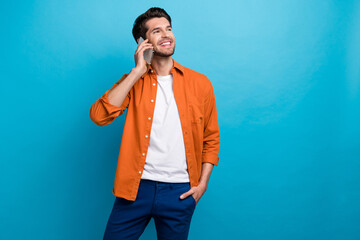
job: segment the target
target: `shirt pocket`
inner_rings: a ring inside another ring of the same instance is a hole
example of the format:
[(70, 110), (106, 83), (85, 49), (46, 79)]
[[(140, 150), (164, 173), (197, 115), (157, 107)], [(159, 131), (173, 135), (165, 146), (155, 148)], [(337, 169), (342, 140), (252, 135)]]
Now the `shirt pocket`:
[(190, 111), (190, 119), (192, 124), (201, 124), (202, 126), (203, 122), (203, 119), (204, 117), (202, 112), (200, 108), (192, 104), (189, 105)]

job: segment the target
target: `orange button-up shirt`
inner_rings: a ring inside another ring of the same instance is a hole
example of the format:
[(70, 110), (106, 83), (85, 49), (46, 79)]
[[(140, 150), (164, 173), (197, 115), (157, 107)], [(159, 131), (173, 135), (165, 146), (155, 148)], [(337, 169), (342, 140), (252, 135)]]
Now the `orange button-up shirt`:
[[(144, 167), (150, 139), (144, 136), (150, 135), (156, 99), (157, 87), (157, 76), (155, 71), (150, 65), (147, 72), (133, 85), (120, 107), (110, 104), (108, 97), (108, 92), (119, 84), (128, 74), (124, 74), (120, 80), (114, 84), (112, 88), (105, 92), (90, 108), (90, 117), (93, 122), (100, 126), (109, 124), (127, 109), (127, 113), (123, 133), (115, 177), (113, 192), (115, 196), (124, 198), (133, 202), (136, 198), (141, 177)], [(173, 59), (173, 66), (171, 70), (173, 77), (173, 86), (174, 96), (177, 106), (181, 123), (186, 154), (186, 158), (191, 188), (198, 185), (200, 179), (202, 163), (208, 162), (218, 166), (219, 159), (220, 135), (217, 116), (215, 97), (212, 85), (209, 79), (204, 75), (181, 65)]]

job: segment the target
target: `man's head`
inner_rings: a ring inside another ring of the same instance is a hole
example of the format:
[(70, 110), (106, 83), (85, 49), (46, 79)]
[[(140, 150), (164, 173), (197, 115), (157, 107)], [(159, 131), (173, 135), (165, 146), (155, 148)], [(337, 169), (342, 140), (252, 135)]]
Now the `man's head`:
[(171, 21), (171, 17), (167, 14), (165, 10), (160, 8), (151, 8), (141, 15), (135, 20), (132, 32), (134, 38), (137, 43), (140, 37), (149, 40), (149, 43), (153, 44), (154, 48), (154, 55), (164, 57), (168, 57), (174, 54), (175, 46), (175, 38), (172, 31)]

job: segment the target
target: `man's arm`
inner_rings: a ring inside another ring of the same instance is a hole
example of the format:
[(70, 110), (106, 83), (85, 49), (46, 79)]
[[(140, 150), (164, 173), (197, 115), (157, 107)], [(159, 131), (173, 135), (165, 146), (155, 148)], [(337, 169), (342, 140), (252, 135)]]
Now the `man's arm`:
[(108, 93), (109, 102), (114, 105), (120, 107), (124, 100), (127, 94), (139, 78), (146, 72), (147, 68), (147, 64), (143, 56), (144, 51), (148, 49), (153, 49), (153, 48), (152, 44), (148, 43), (148, 39), (146, 39), (146, 40), (139, 44), (136, 51), (134, 55), (135, 63), (135, 68), (132, 69), (128, 76), (113, 89)]
[(204, 105), (204, 127), (203, 142), (202, 159), (202, 163), (211, 163), (218, 166), (219, 157), (220, 139), (220, 134), (218, 122), (217, 111), (215, 96), (212, 85), (210, 82), (210, 87), (206, 96), (207, 96)]
[(143, 52), (147, 49), (151, 49), (153, 48), (152, 44), (149, 44), (147, 39), (139, 45), (134, 55), (136, 67), (132, 69), (130, 73), (125, 75), (109, 90), (104, 93), (102, 97), (97, 100), (91, 107), (90, 112), (90, 119), (98, 125), (103, 126), (109, 124), (117, 117), (122, 114), (129, 105), (130, 95), (130, 91), (133, 86), (140, 77), (146, 72), (147, 68), (146, 62), (143, 56)]
[(207, 187), (210, 177), (212, 170), (214, 165), (210, 163), (202, 163), (201, 175), (200, 179), (199, 184), (198, 186), (202, 186), (206, 191)]
[[(109, 124), (120, 115), (124, 113), (125, 109), (128, 107), (130, 100), (131, 96), (130, 91), (126, 92), (127, 88), (123, 86), (130, 82), (133, 77), (129, 74), (124, 74), (123, 77), (101, 96), (97, 101), (93, 103), (90, 109), (90, 117), (93, 122), (100, 126), (104, 126)], [(115, 93), (117, 99), (113, 100), (114, 93)], [(113, 95), (110, 101), (110, 93)]]
[(180, 196), (181, 199), (185, 198), (192, 194), (195, 199), (197, 203), (198, 202), (206, 190), (213, 167), (213, 166), (218, 164), (219, 156), (218, 158), (220, 143), (220, 135), (218, 123), (216, 106), (215, 97), (212, 85), (210, 85), (209, 93), (206, 95), (208, 96), (205, 102), (204, 129), (203, 147), (202, 156), (202, 166), (200, 180), (198, 186), (192, 187), (189, 191), (185, 193)]

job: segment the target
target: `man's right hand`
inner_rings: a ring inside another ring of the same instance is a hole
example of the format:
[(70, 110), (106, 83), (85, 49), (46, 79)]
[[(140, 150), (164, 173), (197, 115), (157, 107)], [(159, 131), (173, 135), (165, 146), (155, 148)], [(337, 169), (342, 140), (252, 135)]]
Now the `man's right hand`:
[(142, 75), (146, 72), (147, 68), (147, 63), (144, 58), (144, 51), (148, 49), (153, 49), (153, 45), (150, 43), (148, 43), (148, 39), (147, 39), (142, 42), (142, 43), (138, 45), (137, 49), (134, 55), (135, 62), (135, 66), (136, 65), (134, 70), (140, 75)]
[(138, 79), (146, 72), (147, 68), (147, 64), (144, 58), (143, 53), (145, 50), (149, 49), (153, 49), (153, 45), (149, 43), (147, 39), (140, 44), (138, 46), (134, 56), (135, 57), (135, 61), (136, 67), (132, 69), (130, 73), (108, 92), (108, 99), (110, 103), (111, 104), (115, 106), (120, 107), (124, 101), (128, 94), (131, 89)]

